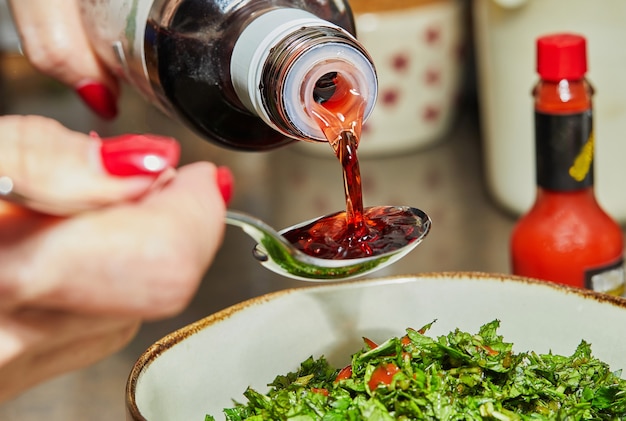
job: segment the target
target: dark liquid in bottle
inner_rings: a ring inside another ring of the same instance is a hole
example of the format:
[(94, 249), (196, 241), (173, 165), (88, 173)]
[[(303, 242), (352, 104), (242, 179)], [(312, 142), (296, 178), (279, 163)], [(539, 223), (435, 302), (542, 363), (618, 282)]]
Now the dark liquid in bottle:
[(146, 33), (146, 61), (151, 80), (163, 88), (162, 94), (172, 106), (170, 111), (208, 141), (237, 150), (259, 151), (273, 149), (294, 141), (268, 126), (261, 118), (249, 112), (239, 100), (231, 83), (230, 64), (232, 51), (244, 27), (250, 23), (250, 17), (259, 15), (275, 8), (299, 8), (340, 26), (354, 34), (354, 21), (345, 0), (329, 1), (260, 0), (250, 1), (217, 0), (179, 0), (167, 6), (155, 7), (153, 12), (158, 16), (149, 18)]
[[(325, 259), (350, 259), (379, 255), (397, 250), (417, 239), (422, 233), (416, 223), (416, 217), (409, 209), (401, 207), (383, 206), (364, 208), (363, 204), (360, 168), (357, 153), (365, 104), (363, 99), (341, 74), (334, 74), (334, 93), (328, 98), (315, 103), (313, 109), (309, 111), (317, 121), (342, 165), (346, 206), (346, 211), (330, 215), (283, 233), (285, 238), (306, 254)], [(327, 79), (324, 79), (324, 92), (328, 92)]]
[[(228, 78), (223, 76), (211, 57), (219, 57), (219, 52), (228, 50), (219, 40), (199, 38), (193, 35), (202, 29), (194, 26), (188, 27), (197, 19), (184, 19), (185, 16), (197, 16), (200, 11), (187, 9), (194, 6), (194, 1), (182, 4), (178, 13), (171, 23), (171, 28), (165, 30), (149, 20), (147, 30), (150, 36), (155, 38), (158, 46), (158, 59), (156, 64), (160, 81), (164, 94), (172, 105), (172, 111), (199, 135), (222, 146), (238, 150), (258, 151), (272, 149), (293, 142), (293, 139), (288, 138), (270, 127), (258, 117), (245, 110), (242, 104), (234, 105), (236, 96), (230, 85), (222, 82)], [(204, 7), (204, 2), (196, 2), (198, 7)]]

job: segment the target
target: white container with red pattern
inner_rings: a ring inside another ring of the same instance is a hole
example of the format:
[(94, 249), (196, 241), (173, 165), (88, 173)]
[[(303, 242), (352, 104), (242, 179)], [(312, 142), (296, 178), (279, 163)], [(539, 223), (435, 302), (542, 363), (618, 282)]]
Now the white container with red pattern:
[[(437, 142), (443, 138), (452, 124), (456, 115), (462, 80), (463, 57), (466, 45), (466, 9), (464, 0), (396, 0), (392, 3), (367, 0), (350, 0), (356, 22), (357, 37), (372, 56), (379, 78), (379, 95), (375, 108), (364, 126), (359, 152), (359, 156), (382, 156), (417, 150)], [(304, 150), (334, 156), (327, 145), (297, 145)]]

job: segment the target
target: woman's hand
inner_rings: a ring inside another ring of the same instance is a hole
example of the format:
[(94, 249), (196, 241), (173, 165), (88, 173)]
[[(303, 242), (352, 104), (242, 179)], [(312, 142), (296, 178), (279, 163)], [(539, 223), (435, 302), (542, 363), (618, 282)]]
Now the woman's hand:
[(98, 58), (90, 44), (82, 22), (79, 0), (8, 0), (9, 4), (22, 45), (22, 50), (33, 66), (41, 72), (48, 75), (73, 88), (88, 106), (102, 118), (113, 119), (118, 113), (117, 103), (120, 90), (119, 82)]
[[(221, 243), (224, 227), (225, 200), (230, 196), (232, 181), (228, 170), (206, 163), (197, 163), (174, 170), (178, 156), (178, 144), (172, 140), (151, 136), (129, 136), (107, 140), (70, 131), (54, 121), (40, 117), (7, 116), (0, 119), (3, 140), (0, 144), (0, 176), (6, 175), (32, 196), (86, 203), (94, 209), (71, 216), (49, 216), (0, 201), (0, 401), (5, 400), (48, 378), (92, 363), (118, 350), (132, 338), (142, 320), (168, 317), (180, 312), (189, 302)], [(154, 167), (155, 158), (164, 165)]]

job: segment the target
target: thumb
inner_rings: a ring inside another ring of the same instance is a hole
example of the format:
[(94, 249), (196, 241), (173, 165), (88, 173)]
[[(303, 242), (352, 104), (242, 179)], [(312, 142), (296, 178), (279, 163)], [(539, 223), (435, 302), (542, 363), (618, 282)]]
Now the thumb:
[(102, 139), (94, 133), (88, 135), (72, 131), (51, 119), (35, 116), (0, 116), (0, 131), (3, 135), (3, 140), (0, 144), (0, 176), (8, 176), (20, 193), (33, 199), (61, 204), (65, 202), (84, 207), (95, 207), (139, 197), (154, 185), (158, 176), (160, 180), (172, 175), (180, 155), (180, 145), (172, 138), (147, 135), (126, 135), (108, 139)]

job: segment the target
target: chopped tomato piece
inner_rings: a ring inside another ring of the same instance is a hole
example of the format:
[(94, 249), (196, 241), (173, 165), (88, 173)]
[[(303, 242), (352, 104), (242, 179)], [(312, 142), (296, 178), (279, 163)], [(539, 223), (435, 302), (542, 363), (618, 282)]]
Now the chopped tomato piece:
[(370, 349), (374, 349), (378, 347), (378, 344), (368, 338), (364, 337), (363, 338), (363, 339), (365, 343)]
[(337, 375), (335, 381), (335, 383), (341, 380), (349, 379), (352, 375), (352, 365), (348, 365), (342, 369)]
[(411, 343), (411, 341), (409, 337), (405, 335), (405, 336), (402, 337), (401, 340), (402, 345), (407, 345)]
[(373, 373), (368, 383), (370, 390), (374, 390), (381, 384), (386, 385), (390, 385), (395, 374), (401, 370), (393, 363), (387, 363), (376, 368)]
[(311, 392), (321, 394), (328, 397), (329, 393), (327, 389), (323, 388), (311, 388)]
[(489, 354), (493, 356), (497, 355), (500, 353), (487, 345), (483, 345), (482, 348)]

